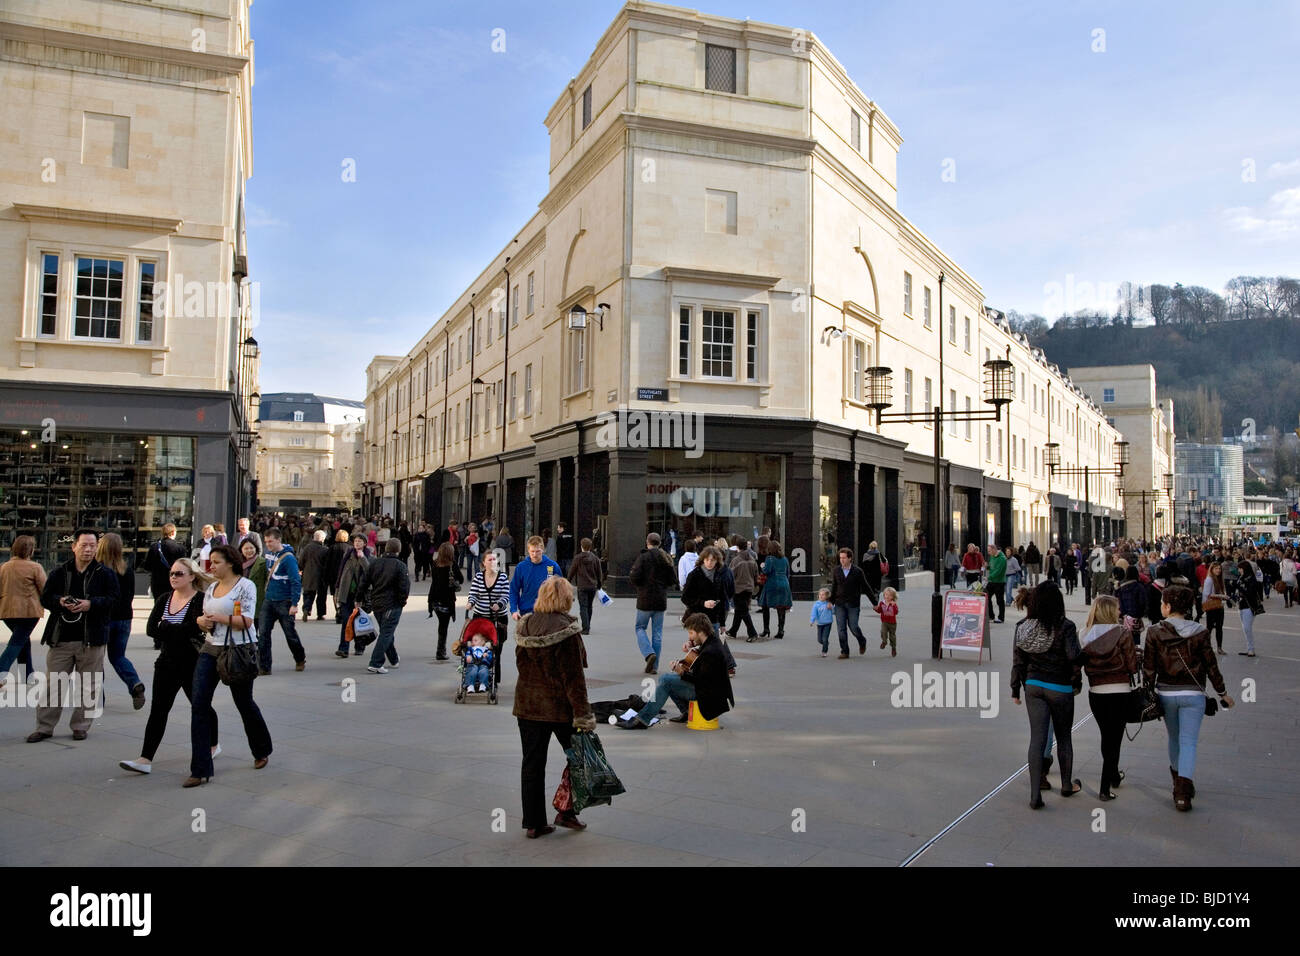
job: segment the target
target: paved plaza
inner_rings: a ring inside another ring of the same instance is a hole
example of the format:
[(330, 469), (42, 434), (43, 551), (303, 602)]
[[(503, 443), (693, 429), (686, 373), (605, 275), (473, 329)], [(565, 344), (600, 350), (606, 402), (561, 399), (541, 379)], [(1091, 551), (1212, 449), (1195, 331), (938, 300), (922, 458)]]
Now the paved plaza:
[[(456, 664), (434, 664), (435, 622), (425, 616), (425, 584), (416, 585), (397, 633), (401, 668), (383, 676), (365, 673), (364, 658), (336, 659), (337, 626), (313, 621), (299, 626), (309, 654), (307, 671), (296, 673), (282, 636), (275, 634), (275, 673), (254, 686), (276, 746), (268, 768), (256, 772), (227, 689), (217, 691), (223, 749), (211, 784), (187, 791), (179, 787), (189, 770), (189, 706), (179, 697), (151, 776), (130, 775), (116, 764), (138, 755), (148, 710), (134, 711), (122, 684), (110, 673), (106, 709), (85, 742), (73, 742), (65, 715), (52, 741), (26, 744), (36, 719), (29, 708), (0, 708), (0, 863), (7, 865), (323, 865), (636, 864), (899, 865), (964, 815), (910, 865), (1223, 865), (1300, 865), (1300, 827), (1292, 811), (1299, 786), (1297, 691), (1300, 686), (1300, 609), (1285, 610), (1276, 594), (1256, 626), (1258, 658), (1245, 659), (1238, 615), (1229, 611), (1222, 670), (1238, 706), (1206, 721), (1200, 740), (1194, 812), (1172, 810), (1164, 724), (1149, 724), (1122, 751), (1127, 778), (1113, 803), (1096, 798), (1101, 756), (1085, 694), (1076, 699), (1075, 770), (1085, 789), (1070, 801), (1059, 797), (1059, 773), (1042, 811), (1030, 812), (1025, 772), (988, 797), (1025, 765), (1028, 734), (1026, 714), (1008, 698), (1011, 623), (993, 627), (992, 662), (929, 659), (928, 580), (919, 575), (901, 596), (899, 656), (880, 650), (876, 615), (862, 615), (869, 651), (848, 661), (820, 657), (804, 602), (793, 609), (784, 641), (734, 642), (737, 706), (712, 733), (664, 723), (642, 733), (601, 728), (604, 746), (628, 793), (583, 815), (590, 829), (528, 841), (520, 828), (520, 741), (511, 711), (514, 664), (512, 631), (500, 704), (455, 704)], [(611, 701), (641, 691), (644, 674), (632, 633), (634, 601), (623, 598), (597, 612), (588, 644), (590, 698)], [(997, 716), (981, 718), (979, 708), (897, 708), (891, 705), (891, 674), (923, 669), (989, 671), (997, 691)], [(130, 654), (149, 683), (154, 652), (142, 629), (149, 601), (139, 597)], [(670, 611), (664, 646), (669, 658), (684, 638)], [(552, 745), (548, 786), (558, 783), (564, 755)], [(1086, 612), (1078, 591), (1066, 604), (1081, 630)], [(355, 702), (346, 701), (342, 680), (355, 677)], [(1254, 679), (1254, 703), (1242, 701), (1245, 679)]]

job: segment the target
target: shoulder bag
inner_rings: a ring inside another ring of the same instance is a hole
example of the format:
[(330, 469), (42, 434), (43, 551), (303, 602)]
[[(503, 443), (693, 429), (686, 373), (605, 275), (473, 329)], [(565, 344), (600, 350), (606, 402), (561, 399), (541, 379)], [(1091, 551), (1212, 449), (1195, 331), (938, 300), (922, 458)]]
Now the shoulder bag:
[(254, 641), (245, 641), (241, 643), (231, 643), (232, 628), (227, 624), (226, 640), (216, 658), (216, 668), (219, 679), (226, 685), (250, 683), (258, 676), (258, 644)]
[[(1198, 686), (1205, 698), (1205, 706), (1204, 713), (1208, 718), (1217, 715), (1218, 705), (1218, 701), (1213, 697), (1211, 697), (1205, 689), (1204, 683), (1198, 682)], [(1180, 652), (1175, 648), (1175, 652), (1190, 676), (1195, 676)]]

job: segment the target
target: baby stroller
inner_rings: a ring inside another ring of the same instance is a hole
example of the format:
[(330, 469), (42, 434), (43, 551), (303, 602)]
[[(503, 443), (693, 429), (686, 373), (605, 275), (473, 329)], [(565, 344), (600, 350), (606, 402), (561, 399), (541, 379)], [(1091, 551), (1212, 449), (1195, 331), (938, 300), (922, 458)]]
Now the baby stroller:
[[(470, 640), (477, 635), (482, 636), (491, 648), (494, 658), (500, 651), (496, 628), (492, 618), (480, 616), (467, 619), (460, 636), (452, 648), (452, 653), (457, 655), (460, 684), (455, 699), (455, 703), (464, 703), (470, 693), (474, 693), (467, 680), (468, 670), (465, 660), (466, 651), (470, 648)], [(488, 702), (494, 705), (498, 703), (495, 667), (488, 666), (487, 690), (486, 695)]]

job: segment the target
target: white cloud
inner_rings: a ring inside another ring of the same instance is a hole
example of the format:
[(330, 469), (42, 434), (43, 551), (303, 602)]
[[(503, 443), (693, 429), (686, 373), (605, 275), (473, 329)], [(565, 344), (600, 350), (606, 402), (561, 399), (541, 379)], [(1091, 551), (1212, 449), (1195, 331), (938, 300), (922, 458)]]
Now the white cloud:
[(1224, 211), (1225, 221), (1230, 230), (1266, 241), (1277, 241), (1288, 240), (1300, 234), (1300, 186), (1273, 193), (1260, 211), (1246, 206), (1229, 208)]
[(1296, 159), (1286, 163), (1277, 162), (1273, 163), (1267, 168), (1266, 175), (1269, 178), (1277, 178), (1294, 174), (1300, 174), (1300, 159)]
[(246, 208), (246, 228), (268, 228), (288, 225), (285, 221), (278, 219), (266, 209), (254, 203), (249, 202)]

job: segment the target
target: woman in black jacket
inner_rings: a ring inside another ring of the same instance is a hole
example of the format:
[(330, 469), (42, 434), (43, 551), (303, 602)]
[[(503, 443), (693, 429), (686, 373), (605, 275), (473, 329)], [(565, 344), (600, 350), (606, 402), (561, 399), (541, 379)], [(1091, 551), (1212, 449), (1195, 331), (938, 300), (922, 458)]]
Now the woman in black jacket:
[(1081, 781), (1071, 778), (1073, 758), (1071, 732), (1074, 710), (1074, 695), (1082, 690), (1079, 642), (1076, 627), (1065, 615), (1063, 599), (1059, 587), (1044, 581), (1034, 591), (1030, 615), (1016, 627), (1011, 684), (1012, 698), (1018, 706), (1021, 702), (1021, 687), (1025, 688), (1031, 733), (1028, 757), (1032, 810), (1043, 806), (1040, 794), (1044, 748), (1049, 725), (1054, 729), (1061, 772), (1062, 796), (1069, 797), (1081, 790)]
[(685, 615), (702, 613), (709, 617), (721, 631), (724, 627), (730, 601), (734, 593), (734, 579), (730, 570), (723, 565), (721, 550), (714, 546), (709, 546), (701, 553), (700, 562), (688, 575), (680, 597), (685, 607)]
[(437, 614), (438, 620), (438, 642), (436, 659), (440, 661), (448, 660), (446, 645), (449, 622), (455, 620), (456, 592), (464, 579), (455, 559), (455, 547), (449, 542), (444, 542), (438, 549), (430, 578), (430, 589), (428, 595), (429, 618)]
[(323, 586), (327, 581), (330, 593), (334, 596), (336, 614), (335, 618), (338, 623), (345, 624), (346, 620), (340, 620), (343, 601), (339, 597), (338, 588), (339, 578), (344, 564), (352, 550), (349, 533), (341, 529), (335, 534), (334, 541), (325, 557), (323, 570), (324, 578)]
[[(140, 757), (135, 760), (123, 760), (118, 764), (124, 769), (143, 774), (151, 773), (152, 760), (165, 733), (168, 716), (178, 690), (191, 700), (194, 669), (205, 637), (196, 622), (203, 610), (203, 593), (213, 581), (192, 559), (182, 558), (174, 562), (170, 574), (171, 590), (159, 596), (149, 617), (145, 632), (161, 646), (161, 652), (155, 663), (152, 701)], [(210, 742), (213, 758), (219, 754), (217, 714), (212, 709), (209, 714)]]

